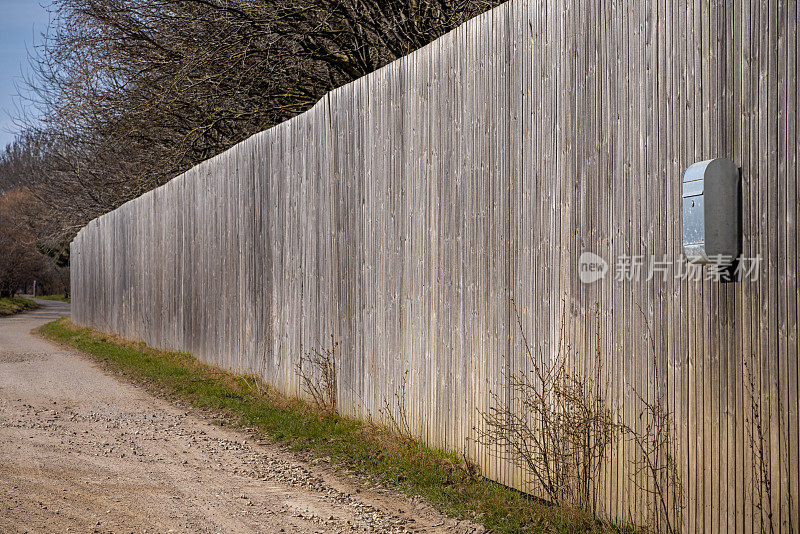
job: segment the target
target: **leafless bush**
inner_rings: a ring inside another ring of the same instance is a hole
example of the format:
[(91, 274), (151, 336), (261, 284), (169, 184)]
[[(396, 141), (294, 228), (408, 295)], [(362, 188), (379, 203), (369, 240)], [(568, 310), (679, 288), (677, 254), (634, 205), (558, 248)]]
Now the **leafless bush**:
[(258, 397), (262, 397), (266, 396), (269, 390), (267, 384), (258, 375), (252, 374), (254, 375), (245, 375), (241, 376), (241, 379), (244, 383), (247, 389), (253, 394)]
[(407, 440), (414, 440), (409, 421), (406, 405), (406, 390), (408, 369), (403, 374), (399, 386), (395, 389), (392, 401), (394, 405), (387, 399), (384, 400), (384, 407), (380, 410), (392, 431)]
[(749, 403), (749, 414), (745, 417), (748, 445), (753, 455), (751, 468), (754, 494), (753, 495), (753, 504), (759, 515), (760, 533), (775, 532), (772, 511), (772, 480), (768, 462), (765, 453), (765, 445), (767, 438), (765, 434), (764, 423), (761, 413), (760, 394), (754, 372), (755, 355), (751, 354), (750, 361), (744, 359), (745, 377), (745, 382)]
[(338, 344), (331, 333), (331, 347), (320, 350), (315, 348), (306, 353), (302, 353), (297, 368), (303, 388), (312, 398), (318, 407), (327, 411), (337, 412), (337, 373), (338, 355), (337, 350)]
[[(647, 398), (640, 391), (632, 390), (640, 405), (637, 419), (640, 423), (638, 426), (624, 422), (617, 425), (623, 438), (632, 443), (636, 451), (629, 474), (630, 480), (640, 492), (648, 497), (646, 514), (649, 525), (644, 525), (649, 529), (674, 533), (680, 524), (682, 496), (682, 486), (674, 453), (676, 449), (673, 414), (669, 411), (665, 402), (661, 378), (662, 371), (653, 334), (648, 321), (640, 308), (647, 329), (652, 361), (652, 378), (647, 389), (654, 391), (653, 398)], [(670, 506), (670, 494), (676, 504), (674, 511)]]
[[(648, 323), (653, 369), (645, 390), (654, 392), (652, 397), (633, 391), (641, 407), (638, 416), (639, 424), (629, 424), (614, 417), (603, 389), (600, 314), (596, 308), (595, 350), (584, 366), (573, 366), (572, 349), (566, 339), (566, 322), (563, 312), (557, 353), (549, 360), (541, 349), (532, 349), (523, 329), (519, 313), (512, 300), (529, 370), (510, 372), (503, 391), (491, 393), (492, 407), (482, 414), (485, 429), (477, 429), (480, 443), (504, 451), (505, 459), (529, 475), (529, 481), (541, 488), (544, 497), (555, 504), (577, 506), (596, 513), (599, 472), (615, 439), (629, 440), (637, 452), (627, 470), (637, 488), (648, 496), (648, 527), (673, 533), (680, 523), (682, 487), (674, 454), (676, 444), (673, 418), (665, 402), (659, 361), (653, 336)], [(579, 367), (587, 368), (585, 375), (578, 371)]]
[(512, 301), (530, 370), (512, 372), (507, 378), (507, 391), (491, 393), (493, 407), (483, 413), (484, 429), (478, 429), (480, 443), (487, 445), (498, 445), (506, 451), (507, 460), (524, 470), (543, 491), (547, 499), (556, 504), (580, 506), (594, 511), (596, 505), (594, 492), (597, 475), (612, 437), (613, 421), (601, 390), (601, 364), (599, 342), (595, 357), (594, 376), (587, 378), (572, 370), (567, 364), (571, 348), (565, 340), (565, 320), (562, 314), (559, 347), (554, 359), (550, 361), (540, 350), (534, 351), (526, 338), (518, 311)]
[(261, 352), (261, 356), (256, 371), (253, 376), (244, 378), (250, 390), (261, 396), (265, 396), (269, 392), (269, 388), (267, 384), (267, 371), (269, 362), (272, 360), (272, 349), (274, 341), (274, 335), (275, 313), (273, 310), (265, 322), (266, 327), (263, 336)]

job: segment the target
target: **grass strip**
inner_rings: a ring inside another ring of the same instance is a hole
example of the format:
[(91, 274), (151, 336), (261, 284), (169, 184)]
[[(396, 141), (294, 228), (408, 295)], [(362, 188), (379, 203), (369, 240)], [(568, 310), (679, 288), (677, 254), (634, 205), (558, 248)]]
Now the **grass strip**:
[(554, 507), (507, 487), (478, 476), (454, 453), (430, 448), (416, 441), (404, 438), (383, 427), (323, 411), (300, 399), (286, 397), (254, 377), (238, 375), (203, 363), (187, 353), (160, 351), (88, 328), (78, 327), (66, 317), (42, 326), (40, 331), (45, 337), (88, 353), (111, 370), (170, 398), (177, 398), (198, 408), (216, 413), (232, 425), (258, 430), (265, 437), (310, 457), (328, 457), (337, 466), (350, 469), (411, 494), (420, 495), (447, 515), (475, 521), (496, 532), (607, 532), (621, 529), (579, 510)]
[(50, 300), (64, 302), (70, 303), (71, 301), (70, 297), (67, 297), (63, 295), (46, 295), (42, 296), (37, 296), (36, 298), (47, 300)]
[(36, 302), (22, 297), (15, 297), (11, 298), (0, 298), (0, 317), (13, 315), (19, 313), (30, 310), (36, 309), (40, 306)]

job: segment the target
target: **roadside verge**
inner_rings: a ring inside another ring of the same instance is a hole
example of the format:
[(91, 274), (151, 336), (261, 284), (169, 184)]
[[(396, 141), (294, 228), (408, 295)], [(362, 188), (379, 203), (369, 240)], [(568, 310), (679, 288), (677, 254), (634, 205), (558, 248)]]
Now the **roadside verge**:
[(431, 449), (416, 441), (401, 437), (382, 427), (358, 421), (320, 410), (306, 402), (281, 395), (256, 378), (238, 375), (204, 364), (189, 354), (155, 350), (144, 345), (74, 325), (66, 317), (42, 326), (40, 332), (44, 337), (85, 352), (108, 370), (168, 399), (180, 401), (207, 412), (221, 424), (250, 429), (308, 458), (327, 461), (343, 469), (353, 470), (368, 479), (392, 486), (410, 495), (418, 495), (443, 512), (458, 518), (472, 520), (498, 532), (596, 532), (619, 531), (616, 527), (577, 510), (553, 507), (506, 487), (477, 476), (473, 467), (453, 453)]
[(38, 304), (32, 300), (20, 297), (13, 297), (11, 298), (0, 298), (0, 317), (14, 315), (22, 312), (39, 308)]

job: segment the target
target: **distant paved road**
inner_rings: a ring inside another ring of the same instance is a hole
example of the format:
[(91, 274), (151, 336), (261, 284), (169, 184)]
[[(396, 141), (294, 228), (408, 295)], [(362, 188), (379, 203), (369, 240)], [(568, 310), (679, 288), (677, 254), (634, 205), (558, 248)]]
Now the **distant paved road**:
[(69, 304), (52, 301), (39, 301), (43, 309), (0, 320), (0, 532), (356, 532), (472, 532), (475, 526), (442, 517), (428, 507), (382, 489), (358, 490), (322, 463), (311, 466), (269, 444), (254, 443), (253, 438), (241, 433), (223, 429), (102, 371), (90, 359), (74, 351), (58, 347), (30, 333), (32, 329), (69, 312)]

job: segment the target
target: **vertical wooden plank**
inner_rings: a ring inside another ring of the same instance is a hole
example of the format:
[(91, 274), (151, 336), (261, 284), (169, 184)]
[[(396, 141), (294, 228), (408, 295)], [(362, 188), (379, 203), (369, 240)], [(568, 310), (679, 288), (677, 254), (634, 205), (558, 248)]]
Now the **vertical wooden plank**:
[(765, 80), (767, 105), (765, 131), (767, 151), (765, 155), (768, 176), (779, 177), (768, 182), (767, 197), (769, 264), (768, 295), (764, 302), (769, 302), (767, 318), (768, 353), (765, 358), (765, 367), (769, 377), (769, 421), (770, 461), (768, 465), (771, 484), (771, 522), (779, 533), (784, 525), (785, 513), (783, 491), (784, 473), (781, 450), (781, 429), (784, 416), (781, 404), (782, 354), (780, 338), (786, 331), (781, 332), (780, 320), (782, 300), (778, 287), (780, 276), (779, 268), (784, 259), (780, 244), (778, 228), (786, 218), (778, 213), (781, 203), (780, 156), (779, 152), (780, 136), (779, 129), (780, 113), (778, 96), (782, 85), (778, 83), (779, 32), (779, 5), (777, 0), (770, 0), (767, 5), (768, 12), (767, 29), (765, 35), (767, 76)]
[[(753, 451), (749, 444), (750, 427), (752, 423), (749, 381), (752, 373), (752, 353), (753, 304), (752, 295), (753, 285), (751, 280), (743, 280), (740, 317), (742, 325), (741, 348), (742, 362), (740, 366), (741, 385), (736, 393), (741, 400), (741, 415), (739, 419), (742, 423), (737, 439), (741, 451), (741, 486), (737, 494), (742, 512), (741, 517), (736, 526), (743, 532), (753, 532), (753, 469)], [(752, 76), (751, 61), (752, 54), (751, 35), (752, 28), (751, 15), (751, 3), (746, 1), (742, 3), (741, 42), (741, 84), (738, 91), (742, 102), (742, 112), (739, 124), (741, 135), (742, 179), (742, 205), (743, 227), (742, 246), (743, 256), (754, 257), (759, 252), (754, 242), (755, 215), (752, 198), (752, 154), (751, 119), (753, 103), (753, 90), (750, 77)]]
[(788, 155), (787, 142), (787, 36), (788, 9), (784, 0), (780, 0), (770, 6), (775, 18), (775, 45), (774, 53), (776, 64), (773, 71), (776, 107), (771, 115), (775, 120), (776, 189), (775, 222), (778, 227), (776, 241), (776, 322), (778, 362), (775, 371), (777, 375), (777, 394), (775, 398), (778, 432), (778, 447), (776, 459), (778, 478), (772, 483), (780, 487), (778, 494), (780, 512), (778, 530), (782, 532), (790, 532), (795, 519), (790, 516), (792, 491), (790, 485), (791, 458), (790, 453), (790, 430), (793, 404), (790, 399), (790, 359), (796, 362), (797, 355), (789, 353), (790, 319), (789, 302), (791, 298), (785, 291), (791, 283), (788, 274), (788, 240), (784, 230), (779, 229), (781, 224), (788, 230), (792, 219), (787, 201), (789, 185), (786, 180)]
[(785, 289), (787, 301), (786, 323), (788, 339), (786, 353), (788, 364), (788, 393), (786, 403), (788, 411), (788, 419), (786, 440), (789, 450), (785, 461), (789, 470), (787, 495), (789, 502), (787, 513), (789, 521), (787, 531), (791, 532), (800, 529), (800, 411), (797, 407), (800, 403), (798, 381), (800, 377), (798, 370), (798, 297), (797, 279), (798, 249), (798, 193), (797, 189), (800, 178), (797, 171), (798, 155), (800, 148), (798, 141), (797, 117), (799, 92), (797, 87), (798, 51), (797, 29), (798, 19), (798, 3), (788, 2), (786, 18), (786, 67), (785, 80), (786, 102), (785, 124), (786, 132), (785, 142), (786, 158), (786, 262)]

